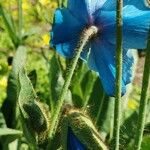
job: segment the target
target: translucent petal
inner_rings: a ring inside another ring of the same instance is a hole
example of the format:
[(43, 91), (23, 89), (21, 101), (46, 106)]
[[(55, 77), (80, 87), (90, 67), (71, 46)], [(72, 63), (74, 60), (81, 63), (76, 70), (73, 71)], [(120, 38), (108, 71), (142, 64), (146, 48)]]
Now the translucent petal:
[[(139, 9), (144, 10), (148, 10), (149, 9), (149, 5), (147, 1), (149, 0), (124, 0), (123, 2), (123, 6), (129, 5), (133, 5)], [(104, 4), (101, 9), (104, 10), (109, 11), (107, 10), (111, 11), (116, 10), (116, 0), (110, 0), (112, 1), (108, 0), (104, 3)]]
[(79, 20), (85, 24), (93, 23), (93, 15), (98, 9), (102, 7), (102, 6), (105, 2), (107, 0), (68, 0), (68, 8), (73, 15), (74, 16)]
[[(129, 49), (129, 48), (134, 49), (142, 49), (146, 48), (148, 35), (148, 31), (150, 26), (150, 11), (143, 11), (138, 9), (131, 5), (128, 5), (124, 7), (123, 12), (123, 47)], [(116, 42), (116, 12), (114, 11), (100, 11), (98, 17), (97, 15), (96, 23), (100, 27), (102, 31), (101, 36), (113, 44), (117, 43)]]
[(58, 53), (62, 56), (64, 57), (71, 58), (73, 57), (75, 51), (74, 51), (77, 45), (77, 41), (79, 40), (75, 39), (72, 39), (74, 40), (71, 40), (65, 43), (60, 43), (55, 45), (55, 48)]
[(134, 48), (141, 49), (145, 49), (147, 44), (148, 33), (150, 26), (150, 11), (142, 11), (137, 9), (133, 6), (127, 6), (124, 8), (123, 21), (123, 46), (127, 48)]
[[(115, 62), (115, 46), (107, 42), (99, 40), (98, 40), (94, 42), (93, 41), (91, 51), (88, 62), (89, 67), (93, 70), (94, 70), (98, 72), (103, 86), (106, 93), (110, 96), (114, 96), (115, 92), (115, 77), (116, 73)], [(127, 56), (127, 52), (129, 51), (125, 50), (123, 52), (123, 64), (122, 89), (122, 95), (124, 95), (126, 91), (126, 85), (131, 82), (132, 72), (133, 59), (132, 54), (128, 54)]]

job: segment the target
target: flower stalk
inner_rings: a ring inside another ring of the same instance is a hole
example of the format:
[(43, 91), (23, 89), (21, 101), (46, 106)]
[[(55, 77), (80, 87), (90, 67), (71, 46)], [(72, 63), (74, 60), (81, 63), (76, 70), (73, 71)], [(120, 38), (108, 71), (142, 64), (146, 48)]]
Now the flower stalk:
[(135, 150), (140, 150), (142, 139), (144, 128), (145, 121), (146, 115), (146, 108), (148, 100), (149, 93), (150, 81), (150, 30), (149, 33), (147, 48), (147, 52), (145, 62), (144, 71), (143, 78), (142, 87), (142, 91), (140, 101), (139, 114), (138, 125), (135, 140)]
[(114, 148), (115, 150), (119, 150), (119, 140), (120, 128), (121, 112), (121, 97), (122, 81), (122, 10), (123, 4), (122, 0), (117, 0), (116, 13), (117, 11), (116, 18), (116, 83), (115, 100), (114, 117), (114, 133), (113, 131), (114, 137)]
[(51, 127), (49, 135), (50, 140), (52, 140), (54, 136), (58, 125), (59, 119), (61, 113), (61, 109), (63, 105), (64, 99), (66, 95), (71, 82), (72, 77), (74, 72), (77, 65), (77, 63), (80, 57), (80, 55), (83, 49), (89, 40), (93, 35), (97, 34), (98, 30), (97, 27), (93, 26), (91, 26), (87, 29), (85, 29), (81, 35), (80, 40), (75, 50), (75, 56), (72, 60), (68, 73), (66, 77), (66, 79), (61, 92), (60, 96), (58, 100), (58, 102), (54, 111), (54, 113), (52, 117)]

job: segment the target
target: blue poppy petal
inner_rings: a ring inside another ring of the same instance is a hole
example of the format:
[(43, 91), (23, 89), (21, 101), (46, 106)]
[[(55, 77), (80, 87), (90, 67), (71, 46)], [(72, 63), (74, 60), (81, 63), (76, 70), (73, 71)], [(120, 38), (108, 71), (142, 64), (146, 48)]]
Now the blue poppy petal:
[(83, 23), (85, 24), (89, 23), (87, 24), (91, 23), (92, 25), (93, 21), (93, 15), (98, 9), (102, 7), (102, 6), (105, 2), (107, 0), (93, 0), (95, 1), (91, 0), (68, 0), (68, 8), (73, 15), (74, 16)]
[(85, 147), (84, 146), (74, 134), (72, 130), (70, 129), (72, 128), (68, 128), (68, 132), (67, 145), (67, 150), (85, 150)]
[[(93, 70), (94, 70), (98, 72), (104, 89), (106, 93), (110, 96), (114, 96), (115, 94), (115, 77), (116, 73), (115, 62), (115, 45), (113, 45), (105, 41), (99, 40), (98, 40), (94, 42), (93, 41), (91, 51), (88, 62), (89, 67)], [(123, 67), (122, 86), (122, 95), (124, 95), (126, 91), (126, 85), (131, 82), (132, 71), (133, 59), (132, 54), (129, 58), (129, 54), (127, 54), (127, 50), (124, 50), (123, 57)]]
[(80, 32), (81, 30), (82, 32), (83, 26), (73, 15), (72, 17), (72, 14), (66, 9), (57, 9), (55, 12), (54, 18), (54, 22), (52, 27), (51, 36), (51, 46), (54, 46), (60, 43), (65, 43), (77, 37)]
[(124, 3), (124, 5), (133, 5), (137, 8), (143, 10), (149, 10), (148, 1), (150, 0), (125, 0)]
[(144, 49), (145, 49), (147, 45), (148, 33), (150, 26), (150, 11), (142, 11), (138, 9), (133, 6), (127, 6), (124, 8), (123, 19), (123, 46), (127, 48)]
[[(148, 33), (150, 25), (150, 11), (143, 11), (138, 9), (133, 6), (129, 5), (128, 5), (123, 8), (123, 47), (129, 49), (129, 48), (134, 49), (142, 49), (146, 48), (147, 43)], [(116, 12), (114, 11), (101, 11), (100, 13), (99, 11), (99, 16), (97, 16), (96, 23), (101, 27), (102, 31), (102, 36), (104, 37), (110, 42), (114, 44), (116, 44)]]
[(77, 44), (77, 40), (71, 40), (71, 41), (64, 43), (60, 43), (55, 45), (55, 48), (58, 53), (62, 56), (68, 58), (72, 58), (73, 57), (75, 48)]
[(132, 67), (134, 67), (135, 57), (134, 58), (135, 53), (133, 49), (128, 49), (130, 50), (124, 49), (123, 50), (123, 59), (122, 63), (123, 63), (122, 75), (122, 79), (125, 85), (130, 84), (133, 79), (133, 72), (134, 68)]
[[(148, 0), (124, 0), (123, 2), (123, 6), (129, 5), (133, 5), (139, 9), (144, 10), (148, 10), (150, 6), (148, 3)], [(100, 9), (102, 10), (111, 11), (116, 10), (116, 0), (110, 0), (112, 1), (108, 0), (104, 3), (104, 4), (102, 8)]]

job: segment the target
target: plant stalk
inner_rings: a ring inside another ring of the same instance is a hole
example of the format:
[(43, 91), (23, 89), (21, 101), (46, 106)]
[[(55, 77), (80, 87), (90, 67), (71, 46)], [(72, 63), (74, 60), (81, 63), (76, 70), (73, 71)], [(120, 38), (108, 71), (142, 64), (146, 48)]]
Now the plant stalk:
[(135, 140), (135, 150), (140, 150), (142, 139), (144, 128), (145, 121), (146, 115), (146, 108), (148, 101), (149, 92), (150, 82), (150, 30), (149, 33), (147, 48), (147, 52), (145, 62), (143, 77), (142, 88), (141, 96), (140, 101), (139, 114), (138, 125)]
[(95, 124), (98, 125), (99, 120), (102, 110), (105, 98), (105, 92), (103, 90), (103, 95), (101, 100), (101, 104), (100, 104), (98, 112), (96, 118)]
[(65, 97), (68, 91), (68, 89), (70, 85), (73, 74), (77, 65), (77, 63), (80, 57), (80, 55), (84, 47), (92, 36), (96, 34), (97, 34), (98, 30), (97, 27), (93, 26), (89, 27), (88, 29), (84, 30), (82, 34), (81, 35), (80, 40), (75, 50), (75, 56), (72, 60), (71, 65), (64, 84), (59, 98), (58, 100), (58, 104), (57, 104), (52, 117), (51, 128), (49, 135), (50, 140), (51, 142), (54, 136), (55, 135), (59, 120), (61, 112), (61, 108), (62, 108)]
[(115, 100), (114, 117), (114, 137), (114, 150), (119, 150), (119, 140), (120, 128), (121, 112), (121, 99), (122, 83), (122, 13), (123, 1), (121, 0), (117, 0), (116, 13), (117, 11), (116, 18), (116, 83)]

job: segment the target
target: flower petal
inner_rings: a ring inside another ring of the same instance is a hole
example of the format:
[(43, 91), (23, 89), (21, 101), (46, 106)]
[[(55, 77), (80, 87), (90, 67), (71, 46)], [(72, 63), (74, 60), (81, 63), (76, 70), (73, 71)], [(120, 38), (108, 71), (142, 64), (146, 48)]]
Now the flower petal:
[(54, 18), (54, 22), (51, 33), (51, 46), (54, 46), (61, 43), (65, 43), (69, 41), (74, 39), (79, 34), (83, 27), (81, 23), (73, 16), (72, 15), (67, 9), (57, 9), (55, 12)]
[[(133, 5), (139, 9), (144, 10), (148, 10), (150, 6), (149, 5), (147, 1), (149, 0), (124, 0), (123, 2), (123, 6), (129, 5)], [(102, 7), (102, 10), (104, 10), (108, 11), (109, 9), (109, 11), (116, 10), (116, 0), (110, 0), (112, 1), (108, 0), (107, 0)]]
[(124, 8), (123, 21), (123, 46), (127, 48), (144, 49), (145, 49), (147, 45), (148, 33), (150, 26), (150, 11), (143, 11), (139, 10), (133, 6), (127, 6)]
[(56, 50), (61, 56), (69, 58), (72, 58), (74, 54), (74, 50), (77, 44), (77, 40), (71, 40), (71, 41), (64, 43), (56, 44), (55, 47)]
[(84, 145), (80, 142), (74, 134), (72, 130), (71, 129), (70, 127), (68, 130), (68, 135), (67, 144), (68, 142), (67, 146), (67, 150), (85, 150), (85, 149)]
[[(123, 8), (123, 47), (129, 49), (129, 48), (134, 49), (145, 49), (147, 44), (148, 32), (150, 25), (150, 11), (143, 11), (138, 9), (133, 6), (129, 5), (128, 5)], [(116, 12), (114, 11), (101, 11), (100, 13), (99, 11), (99, 16), (97, 16), (96, 22), (102, 29), (102, 36), (110, 42), (114, 44), (116, 44)]]
[(93, 0), (95, 1), (91, 0), (68, 0), (68, 8), (73, 15), (74, 16), (83, 23), (92, 23), (93, 21), (93, 15), (98, 9), (102, 7), (102, 6), (105, 2), (107, 0)]
[[(98, 72), (104, 89), (106, 93), (110, 96), (114, 96), (115, 94), (115, 78), (116, 74), (115, 61), (115, 46), (105, 41), (98, 40), (94, 42), (93, 41), (91, 51), (88, 62), (90, 68)], [(127, 55), (127, 50), (124, 50), (123, 53), (123, 67), (122, 86), (122, 95), (124, 95), (126, 91), (126, 85), (131, 82), (132, 71), (133, 59), (132, 54), (129, 58), (129, 55)]]

